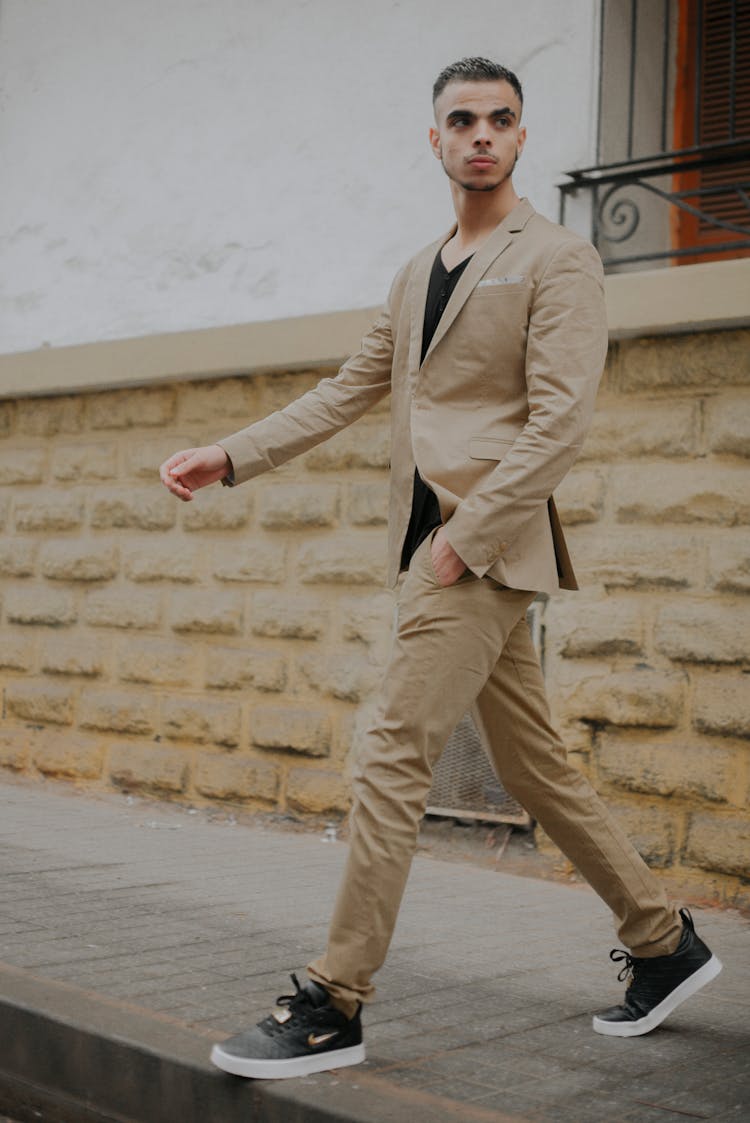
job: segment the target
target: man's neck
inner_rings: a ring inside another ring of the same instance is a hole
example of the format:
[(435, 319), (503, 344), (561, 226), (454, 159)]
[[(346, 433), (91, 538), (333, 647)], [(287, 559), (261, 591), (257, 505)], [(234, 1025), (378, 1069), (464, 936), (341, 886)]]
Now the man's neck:
[(456, 233), (443, 248), (442, 257), (447, 268), (452, 268), (462, 260), (477, 250), (520, 201), (509, 179), (494, 192), (470, 192), (454, 183), (450, 183), (457, 223)]

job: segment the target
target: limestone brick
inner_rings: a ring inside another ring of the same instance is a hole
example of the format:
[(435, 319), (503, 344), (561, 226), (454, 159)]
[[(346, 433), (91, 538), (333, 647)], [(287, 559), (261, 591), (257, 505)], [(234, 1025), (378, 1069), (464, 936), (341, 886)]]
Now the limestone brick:
[[(264, 417), (274, 411), (283, 409), (288, 404), (316, 386), (325, 377), (336, 376), (336, 368), (307, 371), (283, 372), (273, 372), (253, 379), (259, 388), (260, 398), (257, 416)], [(255, 418), (249, 417), (242, 424), (249, 424)]]
[(693, 535), (686, 535), (684, 531), (654, 527), (647, 531), (617, 527), (589, 532), (585, 527), (578, 531), (573, 527), (566, 535), (572, 552), (576, 571), (581, 584), (601, 583), (607, 590), (622, 589), (638, 590), (686, 588), (702, 584), (704, 541)]
[(176, 794), (185, 791), (188, 774), (188, 759), (182, 750), (166, 748), (153, 744), (118, 743), (111, 746), (109, 753), (109, 774), (113, 783), (128, 790), (144, 790), (156, 793)]
[(251, 738), (253, 744), (261, 748), (285, 750), (321, 758), (330, 754), (331, 736), (331, 724), (328, 710), (318, 707), (286, 704), (281, 703), (263, 703), (253, 706), (250, 716)]
[(48, 723), (59, 725), (69, 725), (73, 722), (74, 704), (73, 692), (66, 686), (42, 680), (33, 682), (17, 681), (8, 684), (5, 689), (5, 708), (8, 715), (31, 722)]
[(655, 868), (666, 868), (673, 864), (676, 854), (676, 844), (674, 820), (674, 814), (667, 803), (662, 807), (647, 806), (639, 801), (628, 803), (617, 803), (608, 798), (607, 803), (611, 810), (615, 820), (650, 867)]
[(85, 619), (88, 624), (95, 627), (113, 627), (127, 629), (144, 629), (158, 626), (161, 615), (161, 596), (153, 591), (113, 588), (87, 593), (85, 609)]
[(241, 595), (222, 590), (206, 592), (195, 592), (188, 590), (174, 590), (171, 595), (170, 624), (174, 631), (190, 633), (224, 634), (226, 635), (239, 634), (243, 627), (243, 599)]
[(93, 493), (90, 520), (92, 527), (99, 529), (135, 529), (152, 531), (169, 529), (175, 525), (177, 500), (163, 489), (157, 490), (156, 486), (145, 488), (119, 487)]
[(612, 487), (617, 518), (620, 522), (701, 523), (727, 526), (750, 523), (750, 490), (748, 486), (747, 471), (743, 466), (711, 465), (705, 463), (673, 464), (664, 463), (657, 466), (650, 464), (632, 464), (613, 467)]
[(82, 525), (84, 517), (84, 506), (83, 497), (76, 495), (69, 495), (62, 491), (54, 495), (49, 492), (37, 493), (33, 499), (16, 500), (14, 507), (15, 529), (23, 531), (56, 531), (76, 529)]
[(339, 506), (339, 486), (335, 484), (276, 484), (264, 487), (259, 500), (259, 524), (269, 530), (295, 530), (336, 525)]
[(64, 736), (44, 737), (33, 745), (32, 760), (35, 767), (45, 775), (62, 778), (77, 779), (94, 779), (101, 776), (104, 752), (101, 743), (75, 733), (68, 733)]
[(600, 518), (603, 508), (605, 485), (602, 473), (592, 469), (573, 469), (555, 492), (555, 503), (562, 522), (567, 525), (595, 522)]
[(708, 445), (714, 452), (731, 454), (743, 457), (750, 457), (750, 396), (734, 395), (717, 400), (708, 402), (706, 408), (706, 429)]
[(134, 427), (157, 427), (169, 424), (173, 419), (175, 408), (175, 389), (171, 387), (145, 387), (116, 391), (107, 391), (86, 395), (87, 417), (89, 427), (94, 430), (111, 429), (126, 429)]
[(642, 606), (639, 601), (621, 600), (611, 597), (601, 601), (580, 600), (577, 595), (574, 600), (552, 598), (547, 605), (544, 617), (547, 645), (556, 647), (566, 658), (597, 658), (618, 655), (636, 655), (644, 653), (644, 626)]
[(750, 877), (750, 819), (749, 815), (720, 815), (705, 812), (692, 815), (685, 850), (685, 860), (692, 865), (726, 874), (732, 874), (745, 878)]
[(279, 767), (269, 761), (236, 754), (220, 754), (198, 753), (196, 758), (193, 782), (197, 791), (206, 797), (227, 800), (260, 800), (266, 802), (276, 802), (279, 789)]
[(197, 653), (193, 646), (158, 639), (143, 638), (123, 644), (119, 650), (117, 670), (120, 680), (127, 682), (174, 686), (189, 686), (194, 679), (196, 671)]
[(237, 703), (208, 700), (204, 697), (175, 696), (162, 700), (162, 728), (165, 736), (171, 739), (234, 747), (240, 742), (241, 714), (240, 707)]
[(0, 730), (0, 768), (21, 772), (27, 768), (29, 757), (29, 733), (26, 728), (12, 729), (7, 728)]
[[(190, 532), (203, 531), (232, 530), (248, 527), (252, 504), (252, 493), (246, 488), (244, 494), (237, 495), (233, 492), (229, 492), (224, 488), (215, 488), (197, 492), (192, 500), (181, 508), (181, 522), (183, 529)], [(174, 504), (174, 497), (168, 496)]]
[(196, 447), (198, 443), (194, 435), (174, 434), (170, 431), (161, 433), (158, 437), (127, 443), (123, 450), (124, 471), (127, 476), (141, 477), (161, 486), (159, 479), (159, 469), (162, 463), (178, 449)]
[(696, 685), (693, 710), (693, 724), (698, 731), (729, 737), (750, 738), (750, 675), (708, 675), (701, 678)]
[(17, 402), (7, 400), (0, 402), (0, 439), (8, 436), (14, 431), (15, 425), (16, 412)]
[(618, 387), (625, 391), (675, 390), (683, 388), (746, 384), (749, 376), (750, 334), (747, 330), (676, 334), (672, 336), (649, 337), (620, 341)]
[(275, 651), (243, 648), (220, 648), (212, 646), (206, 650), (206, 668), (205, 683), (207, 687), (226, 690), (236, 690), (252, 687), (263, 692), (278, 692), (284, 690), (287, 679), (285, 658)]
[(34, 662), (35, 643), (27, 635), (11, 633), (5, 628), (2, 644), (0, 644), (0, 669), (27, 672), (32, 669)]
[(681, 676), (655, 671), (648, 668), (639, 668), (634, 670), (584, 677), (566, 694), (565, 711), (567, 717), (616, 726), (644, 726), (652, 728), (669, 728), (677, 725), (684, 706), (685, 682)]
[(317, 651), (304, 656), (298, 660), (298, 666), (307, 682), (316, 689), (337, 699), (352, 702), (357, 702), (368, 696), (375, 688), (379, 678), (378, 668), (362, 653), (355, 650), (346, 650), (322, 658)]
[(660, 742), (635, 740), (624, 735), (604, 734), (600, 739), (596, 756), (601, 775), (626, 790), (666, 796), (698, 797), (715, 803), (730, 799), (740, 761), (736, 751), (703, 743), (687, 745), (669, 740)]
[[(250, 423), (250, 412), (254, 403), (252, 382), (248, 382), (240, 378), (222, 378), (224, 379), (191, 382), (181, 387), (178, 399), (178, 416), (181, 423), (187, 422), (204, 425), (229, 419), (234, 431)], [(176, 444), (175, 448), (192, 446)], [(218, 437), (224, 435), (223, 428)]]
[(388, 520), (389, 506), (389, 485), (387, 481), (379, 482), (355, 483), (350, 486), (347, 510), (348, 521), (354, 526), (385, 526)]
[(371, 421), (356, 424), (345, 429), (324, 443), (309, 451), (304, 458), (305, 466), (316, 471), (338, 471), (355, 468), (388, 468), (390, 463), (390, 434), (387, 424), (380, 424)]
[(4, 528), (7, 522), (11, 496), (8, 493), (4, 494), (0, 493), (0, 528)]
[(52, 437), (62, 433), (78, 433), (84, 428), (84, 402), (81, 396), (61, 396), (57, 397), (19, 399), (16, 404), (16, 422), (18, 432), (25, 435), (44, 437)]
[(124, 573), (129, 580), (140, 583), (160, 581), (171, 581), (183, 583), (192, 583), (200, 576), (200, 558), (198, 549), (192, 542), (188, 543), (179, 540), (171, 545), (162, 545), (149, 540), (122, 547)]
[(9, 622), (23, 624), (57, 626), (64, 626), (72, 623), (78, 618), (74, 598), (71, 593), (35, 586), (35, 587), (9, 589), (6, 598), (6, 617)]
[(70, 676), (99, 677), (103, 674), (105, 667), (105, 650), (102, 644), (79, 634), (73, 639), (68, 635), (46, 635), (42, 647), (41, 668), (45, 673)]
[(287, 803), (293, 809), (314, 814), (346, 811), (350, 803), (350, 795), (349, 786), (338, 772), (300, 768), (290, 770), (287, 783), (286, 795)]
[(7, 577), (24, 577), (33, 575), (35, 570), (35, 560), (38, 547), (36, 542), (16, 538), (14, 539), (0, 541), (0, 576)]
[(732, 537), (723, 531), (719, 540), (711, 543), (709, 547), (709, 582), (710, 586), (723, 592), (734, 593), (750, 593), (750, 534), (744, 531), (740, 533), (741, 537)]
[(300, 554), (297, 567), (299, 580), (304, 584), (328, 584), (383, 585), (386, 578), (386, 563), (384, 543), (379, 539), (353, 541), (351, 535), (343, 536), (332, 535), (307, 545)]
[(156, 725), (156, 699), (141, 692), (100, 689), (86, 691), (81, 695), (79, 726), (85, 728), (139, 735), (146, 735), (154, 732)]
[(618, 400), (607, 405), (598, 407), (580, 455), (582, 462), (594, 459), (603, 461), (646, 456), (689, 456), (697, 451), (700, 416), (698, 402), (689, 400), (667, 402), (648, 400), (631, 404), (626, 401)]
[(381, 661), (390, 644), (394, 624), (395, 606), (395, 599), (392, 593), (384, 592), (361, 593), (355, 597), (341, 599), (340, 606), (343, 623), (343, 637), (347, 640), (358, 640), (372, 648), (376, 658)]
[(14, 447), (0, 450), (0, 485), (31, 484), (43, 482), (47, 461), (47, 455), (45, 450), (41, 448), (22, 448)]
[(40, 566), (42, 574), (49, 579), (58, 580), (93, 581), (111, 579), (117, 575), (119, 568), (119, 560), (117, 547), (101, 540), (88, 540), (78, 538), (56, 541), (46, 541), (40, 551)]
[(261, 543), (255, 538), (243, 545), (241, 549), (228, 549), (226, 545), (217, 545), (214, 549), (214, 576), (221, 581), (278, 584), (284, 580), (286, 564), (286, 547), (282, 540), (276, 543)]
[(701, 663), (750, 663), (750, 647), (748, 643), (750, 632), (750, 605), (722, 605), (715, 602), (682, 601), (660, 608), (657, 619), (655, 639), (657, 649), (677, 661)]
[(315, 598), (300, 596), (286, 596), (282, 598), (275, 593), (256, 593), (252, 600), (250, 614), (250, 629), (254, 635), (276, 638), (317, 639), (324, 633), (328, 624), (329, 614)]
[(69, 483), (81, 481), (99, 481), (113, 479), (117, 474), (117, 452), (109, 443), (78, 443), (74, 445), (54, 448), (51, 454), (51, 473), (53, 478), (59, 481)]

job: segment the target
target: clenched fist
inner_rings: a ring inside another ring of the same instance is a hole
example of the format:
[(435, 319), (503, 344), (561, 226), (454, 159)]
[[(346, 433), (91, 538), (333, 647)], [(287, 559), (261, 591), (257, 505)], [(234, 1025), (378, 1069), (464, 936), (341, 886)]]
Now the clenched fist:
[(194, 491), (222, 479), (232, 467), (229, 458), (221, 446), (215, 444), (178, 451), (162, 463), (159, 470), (161, 481), (171, 493), (184, 501), (191, 501)]

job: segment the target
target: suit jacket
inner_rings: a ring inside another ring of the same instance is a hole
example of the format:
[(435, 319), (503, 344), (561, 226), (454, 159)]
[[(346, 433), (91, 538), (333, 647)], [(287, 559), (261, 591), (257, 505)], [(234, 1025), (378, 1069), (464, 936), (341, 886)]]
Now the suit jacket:
[(417, 254), (396, 276), (385, 306), (357, 353), (337, 373), (280, 411), (219, 441), (231, 460), (234, 484), (257, 476), (306, 451), (354, 421), (390, 391), (391, 395), (391, 480), (389, 526), (389, 582), (395, 585), (411, 508), (415, 465), (438, 499), (449, 542), (472, 572), (514, 588), (548, 592), (577, 586), (552, 495), (579, 452), (590, 421), (608, 344), (601, 260), (589, 242), (541, 217), (523, 198), (474, 255), (451, 296), (423, 362), (419, 364), (427, 285), (436, 252), (454, 234), (455, 228)]

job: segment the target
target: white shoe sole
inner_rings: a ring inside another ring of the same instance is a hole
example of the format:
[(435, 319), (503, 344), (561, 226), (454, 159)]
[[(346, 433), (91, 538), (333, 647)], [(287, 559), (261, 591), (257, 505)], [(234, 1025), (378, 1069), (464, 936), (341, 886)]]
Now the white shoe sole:
[(365, 1060), (365, 1048), (363, 1044), (343, 1049), (327, 1051), (312, 1055), (276, 1060), (271, 1059), (243, 1058), (224, 1051), (219, 1043), (213, 1047), (210, 1058), (214, 1065), (226, 1072), (238, 1076), (250, 1078), (280, 1079), (308, 1075), (319, 1072), (357, 1064)]
[(690, 976), (645, 1016), (636, 1022), (610, 1022), (593, 1016), (593, 1028), (595, 1032), (608, 1036), (625, 1037), (638, 1036), (648, 1033), (664, 1021), (666, 1017), (682, 1003), (696, 993), (722, 971), (722, 963), (717, 957), (712, 955), (711, 959)]

